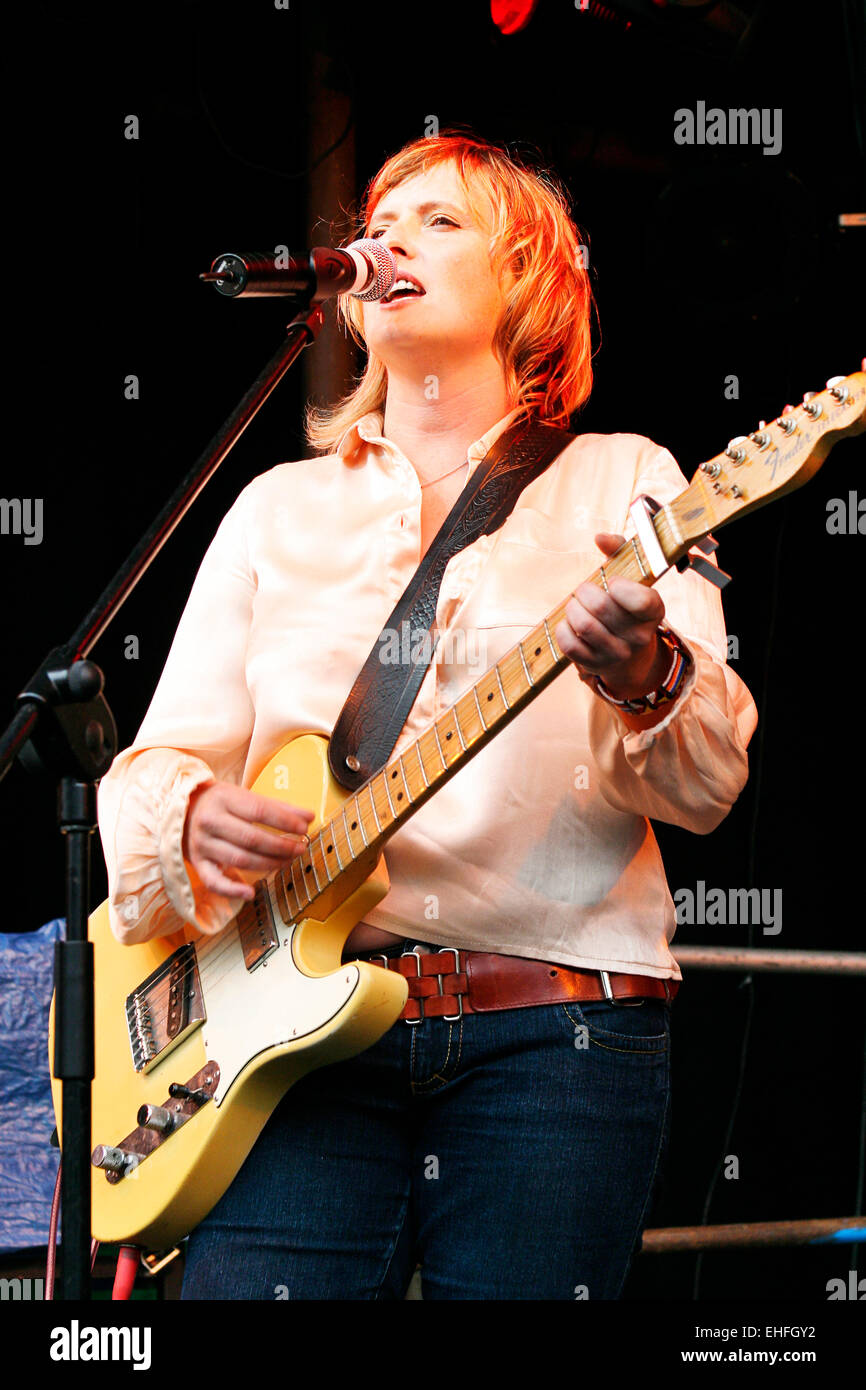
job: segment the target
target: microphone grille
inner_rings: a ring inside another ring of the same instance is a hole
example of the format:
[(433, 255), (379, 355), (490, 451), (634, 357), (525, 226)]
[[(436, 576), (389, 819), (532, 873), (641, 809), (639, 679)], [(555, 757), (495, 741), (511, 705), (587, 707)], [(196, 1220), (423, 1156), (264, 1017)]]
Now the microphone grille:
[(364, 291), (352, 291), (353, 296), (363, 301), (375, 301), (386, 295), (394, 284), (397, 270), (396, 262), (391, 252), (379, 240), (372, 238), (366, 238), (355, 241), (346, 249), (360, 253), (372, 266), (375, 272), (373, 280)]

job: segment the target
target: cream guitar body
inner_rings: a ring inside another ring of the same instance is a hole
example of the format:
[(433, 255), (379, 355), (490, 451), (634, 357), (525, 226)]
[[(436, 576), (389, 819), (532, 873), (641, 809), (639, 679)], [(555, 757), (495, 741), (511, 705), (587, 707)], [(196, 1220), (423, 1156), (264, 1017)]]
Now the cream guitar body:
[[(231, 1182), (277, 1103), (295, 1082), (314, 1068), (354, 1055), (373, 1044), (398, 1018), (408, 993), (404, 977), (361, 961), (341, 965), (342, 948), (352, 929), (389, 890), (387, 870), (377, 851), (370, 874), (326, 915), (327, 899), (316, 905), (324, 917), (287, 925), (273, 904), (264, 944), (258, 920), (252, 930), (237, 919), (220, 935), (206, 938), (193, 930), (135, 946), (121, 945), (110, 930), (107, 902), (91, 916), (88, 935), (94, 944), (96, 1017), (92, 1131), (94, 1146), (129, 1153), (148, 1148), (117, 1171), (94, 1166), (92, 1181), (92, 1235), (101, 1242), (129, 1241), (155, 1250), (171, 1247), (205, 1216)], [(332, 817), (348, 794), (330, 776), (325, 738), (304, 734), (279, 751), (256, 780), (253, 791), (316, 810), (314, 828)], [(168, 1134), (137, 1122), (141, 1106), (152, 1106), (178, 1117)], [(170, 1094), (169, 1087), (176, 1084), (209, 1093), (195, 1100)], [(172, 1003), (178, 1011), (177, 1041), (169, 1038)], [(60, 1121), (61, 1086), (53, 1080), (55, 1111)], [(148, 1061), (147, 1037), (156, 1055)]]
[[(294, 1082), (318, 1067), (356, 1054), (374, 1043), (399, 1016), (408, 993), (404, 977), (366, 962), (341, 964), (343, 946), (353, 928), (390, 888), (382, 850), (400, 826), (570, 664), (555, 640), (570, 594), (426, 729), (352, 794), (332, 779), (324, 737), (300, 734), (277, 753), (253, 785), (253, 791), (315, 810), (308, 848), (286, 868), (256, 882), (256, 895), (218, 936), (178, 935), (139, 945), (120, 945), (111, 932), (105, 903), (89, 921), (95, 956), (95, 1077), (93, 1087), (93, 1235), (100, 1241), (127, 1241), (157, 1250), (171, 1246), (201, 1220), (229, 1186), (272, 1111)], [(693, 548), (719, 527), (808, 481), (838, 439), (866, 430), (866, 371), (829, 381), (826, 388), (701, 465), (683, 493), (664, 506), (639, 499), (632, 507), (637, 532), (588, 579), (602, 588), (618, 575), (651, 586), (672, 566), (699, 562)], [(60, 1086), (54, 1081), (55, 1111), (60, 1119)]]

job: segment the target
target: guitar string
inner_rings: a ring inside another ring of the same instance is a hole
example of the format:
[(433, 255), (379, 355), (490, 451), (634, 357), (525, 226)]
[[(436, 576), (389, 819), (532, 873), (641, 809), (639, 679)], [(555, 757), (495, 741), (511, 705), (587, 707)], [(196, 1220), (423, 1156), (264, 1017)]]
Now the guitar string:
[[(235, 945), (234, 939), (220, 941), (219, 937), (212, 943), (203, 943), (195, 947), (196, 957), (194, 964), (185, 967), (178, 979), (178, 983), (184, 983), (198, 969), (203, 991), (207, 975), (209, 987), (212, 991), (219, 982), (213, 979), (214, 968)], [(630, 541), (606, 561), (594, 574), (588, 577), (590, 582), (600, 583), (602, 568), (607, 576), (620, 577), (624, 569), (627, 573), (633, 567), (635, 559), (633, 543)], [(669, 516), (665, 516), (665, 511), (669, 512), (677, 522), (684, 520), (683, 506), (688, 494), (694, 487), (695, 481), (699, 481), (699, 492), (705, 492), (705, 480), (699, 476), (669, 503), (659, 515), (658, 525), (664, 528), (660, 539), (673, 539)], [(312, 856), (315, 842), (319, 840), (319, 847), (324, 862), (324, 855), (323, 840), (326, 830), (333, 826), (333, 835), (336, 839), (337, 832), (336, 827), (342, 814), (344, 806), (340, 811), (327, 822), (311, 840), (308, 849), (295, 862), (303, 861), (306, 856)], [(158, 999), (164, 980), (169, 994), (172, 986), (168, 978), (174, 969), (168, 961), (148, 987), (148, 994), (153, 990), (154, 997)], [(455, 721), (459, 724), (458, 710), (461, 703), (470, 696), (474, 698), (477, 694), (478, 686), (482, 684), (485, 678), (481, 682), (477, 682), (445, 714), (454, 713)], [(430, 726), (400, 755), (402, 760), (410, 750), (410, 747), (414, 747), (419, 757), (419, 761), (423, 761), (423, 756), (420, 749), (420, 740), (435, 726)], [(569, 598), (567, 598), (551, 612), (541, 624), (536, 625), (535, 631), (544, 626), (545, 621), (549, 624), (554, 615), (563, 609)], [(355, 794), (356, 801), (363, 790), (369, 786), (373, 808), (376, 804), (372, 789), (372, 785), (375, 779), (369, 779)], [(497, 665), (491, 668), (491, 672), (504, 666), (509, 657), (513, 658), (518, 647), (514, 647)], [(162, 1022), (167, 1018), (171, 1003), (167, 1003), (164, 1015), (155, 1015), (155, 1022)], [(354, 862), (355, 856), (350, 837), (346, 831), (346, 840)], [(706, 498), (702, 498), (700, 505), (701, 510), (706, 516)], [(363, 822), (363, 813), (360, 808), (360, 802), (357, 802), (361, 819)], [(289, 925), (298, 925), (299, 921), (293, 918)], [(750, 462), (754, 461), (754, 456), (750, 456), (743, 462)], [(440, 716), (440, 720), (434, 721), (437, 726), (445, 716)], [(376, 777), (387, 771), (387, 767), (379, 772)], [(287, 877), (293, 882), (293, 877), (290, 871)], [(715, 457), (723, 459), (724, 455), (720, 454)], [(276, 871), (285, 874), (285, 869)], [(531, 633), (522, 641), (525, 642)], [(232, 921), (226, 927), (232, 926)], [(507, 674), (503, 669), (502, 674)], [(470, 707), (471, 711), (471, 700), (469, 700)], [(308, 866), (304, 866), (306, 872)], [(220, 979), (225, 977), (221, 974)], [(485, 677), (491, 673), (487, 672)]]
[[(209, 985), (211, 990), (220, 982), (213, 979), (214, 968), (235, 945), (234, 939), (225, 940), (221, 932), (215, 940), (194, 945), (196, 961), (191, 965), (185, 967), (177, 982), (182, 984), (198, 970), (203, 990), (205, 974), (209, 975)], [(705, 492), (705, 480), (698, 474), (687, 487), (670, 502), (660, 514), (658, 524), (663, 527), (668, 540), (673, 539), (669, 520), (664, 511), (670, 512), (678, 522), (684, 520), (683, 504), (696, 481), (700, 481), (699, 492)], [(589, 581), (598, 584), (601, 577), (601, 568), (605, 570), (606, 575), (613, 575), (618, 578), (623, 568), (627, 571), (632, 567), (634, 560), (632, 542), (628, 541), (623, 547), (606, 561), (602, 567), (589, 577)], [(315, 841), (319, 841), (324, 863), (324, 851), (322, 847), (324, 832), (332, 825), (336, 825), (345, 808), (345, 803), (338, 814), (328, 821), (311, 840), (308, 849), (295, 862), (302, 860), (306, 855), (311, 855)], [(148, 994), (152, 989), (157, 998), (163, 983), (172, 974), (174, 967), (167, 961), (148, 987)], [(420, 747), (421, 738), (429, 734), (432, 728), (438, 725), (445, 716), (440, 716), (440, 720), (435, 721), (400, 755), (401, 759), (414, 747), (419, 757), (419, 761), (423, 762)], [(478, 687), (483, 682), (478, 682), (457, 701), (446, 714), (454, 713), (455, 721), (459, 724), (457, 711), (460, 704), (469, 696), (475, 695)], [(374, 778), (367, 781), (354, 795), (356, 800), (365, 788), (370, 787), (372, 804), (375, 809), (376, 805), (372, 790)], [(535, 631), (544, 626), (545, 621), (549, 623), (552, 617), (563, 608), (568, 601), (567, 597), (558, 607), (553, 610), (541, 624), (537, 625)], [(491, 672), (503, 666), (506, 661), (513, 656), (518, 647), (514, 647), (496, 666), (491, 668)], [(352, 853), (352, 859), (355, 859), (354, 851), (349, 834), (346, 832), (347, 845)], [(165, 1014), (157, 1017), (156, 1022), (163, 1022), (169, 1013), (170, 1003), (166, 1008)], [(758, 455), (747, 455), (745, 462), (753, 462)], [(298, 925), (304, 918), (294, 919), (288, 925)], [(706, 514), (705, 498), (700, 503), (702, 513)], [(363, 822), (363, 814), (358, 801), (359, 815)], [(726, 457), (723, 453), (714, 457), (720, 459)], [(172, 983), (168, 981), (167, 988), (170, 993)], [(380, 769), (376, 777), (388, 769)], [(226, 929), (232, 925), (233, 919), (226, 925)], [(285, 874), (285, 869), (275, 872)], [(291, 871), (287, 876), (293, 881)], [(333, 833), (336, 839), (336, 828)], [(502, 674), (508, 674), (503, 670)], [(225, 977), (221, 974), (220, 979)]]
[[(177, 985), (185, 984), (198, 970), (203, 994), (205, 990), (205, 981), (211, 991), (215, 988), (228, 972), (222, 972), (216, 980), (213, 971), (225, 957), (236, 948), (240, 949), (240, 943), (234, 936), (227, 938), (223, 936), (223, 932), (233, 925), (236, 919), (231, 919), (224, 929), (210, 941), (199, 943), (187, 943), (194, 945), (196, 957), (194, 962), (184, 966), (182, 973), (177, 976)], [(164, 1023), (170, 1011), (170, 994), (172, 983), (169, 978), (175, 968), (168, 960), (147, 987), (146, 994), (159, 1002), (161, 995), (166, 999), (165, 1011), (151, 1014), (151, 1021), (155, 1026)], [(605, 569), (608, 575), (631, 569), (635, 562), (634, 553), (631, 540), (606, 562)], [(532, 635), (531, 632), (496, 664), (509, 683), (514, 675), (519, 675), (521, 663), (517, 651), (518, 646), (526, 643)], [(320, 841), (320, 850), (324, 862), (324, 848), (322, 842), (327, 830), (338, 823), (342, 813), (342, 808), (337, 815), (329, 819), (311, 839), (310, 847), (292, 863), (301, 862), (310, 855), (316, 841)], [(454, 713), (457, 720), (456, 711), (461, 704), (466, 703), (470, 713), (476, 686), (472, 686), (434, 724), (438, 726), (447, 715)], [(552, 616), (562, 609), (568, 601), (568, 595), (533, 631), (543, 630), (545, 621), (550, 622)], [(399, 756), (404, 759), (412, 747), (418, 747), (422, 738), (429, 734), (435, 726), (431, 725)], [(353, 795), (358, 798), (364, 790), (369, 787), (372, 795), (372, 783), (384, 773), (389, 765), (382, 769)], [(589, 576), (589, 582), (594, 582), (598, 585), (601, 581), (601, 573), (600, 569)], [(502, 669), (511, 658), (512, 669), (510, 672)], [(491, 674), (497, 667), (493, 666), (484, 676)], [(296, 926), (305, 919), (293, 919)], [(467, 721), (467, 728), (463, 732), (471, 737)], [(359, 814), (363, 820), (363, 814), (359, 805)], [(348, 845), (352, 848), (351, 841), (347, 838)], [(316, 893), (310, 901), (315, 901)], [(286, 876), (291, 880), (291, 873)], [(475, 684), (481, 684), (484, 680), (482, 676), (482, 681)], [(276, 873), (285, 872), (279, 869)], [(236, 930), (240, 932), (239, 926)]]

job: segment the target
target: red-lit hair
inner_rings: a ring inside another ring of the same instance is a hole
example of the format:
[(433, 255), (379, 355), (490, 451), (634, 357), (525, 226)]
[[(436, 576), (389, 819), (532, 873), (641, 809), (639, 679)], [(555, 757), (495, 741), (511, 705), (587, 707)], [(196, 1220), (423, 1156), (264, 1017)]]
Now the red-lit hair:
[[(568, 198), (560, 182), (547, 170), (532, 170), (501, 148), (464, 133), (451, 131), (410, 143), (389, 159), (368, 186), (361, 206), (355, 236), (365, 235), (380, 199), (403, 182), (447, 162), (453, 162), (473, 211), (478, 215), (478, 196), (485, 198), (492, 218), (491, 261), (504, 289), (504, 308), (491, 345), (504, 373), (510, 406), (548, 423), (564, 425), (589, 396), (592, 384), (591, 313), (593, 301), (586, 264), (586, 247), (570, 215)], [(306, 425), (309, 442), (319, 449), (331, 450), (348, 427), (369, 412), (384, 410), (387, 382), (385, 365), (369, 349), (366, 367), (355, 389), (330, 409), (308, 408)], [(362, 307), (358, 300), (346, 294), (338, 299), (337, 314), (357, 342), (364, 347)], [(509, 288), (502, 279), (508, 269), (515, 275)]]

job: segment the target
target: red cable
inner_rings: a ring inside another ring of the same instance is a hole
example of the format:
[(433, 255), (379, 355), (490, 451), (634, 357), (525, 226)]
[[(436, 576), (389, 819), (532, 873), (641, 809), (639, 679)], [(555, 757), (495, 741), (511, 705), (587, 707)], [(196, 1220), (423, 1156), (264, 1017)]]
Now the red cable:
[(112, 1294), (112, 1301), (129, 1300), (131, 1296), (139, 1265), (139, 1250), (137, 1246), (125, 1244), (120, 1246)]
[[(57, 1247), (57, 1232), (61, 1198), (62, 1180), (62, 1159), (58, 1166), (50, 1214), (48, 1241), (46, 1263), (45, 1291), (44, 1296), (46, 1301), (52, 1301), (54, 1297), (55, 1271)], [(92, 1238), (90, 1250), (91, 1255), (90, 1270), (92, 1275), (100, 1243)]]
[(53, 1300), (55, 1273), (58, 1222), (60, 1203), (62, 1175), (62, 1162), (59, 1162), (55, 1183), (50, 1214), (46, 1264), (45, 1289), (45, 1301)]

